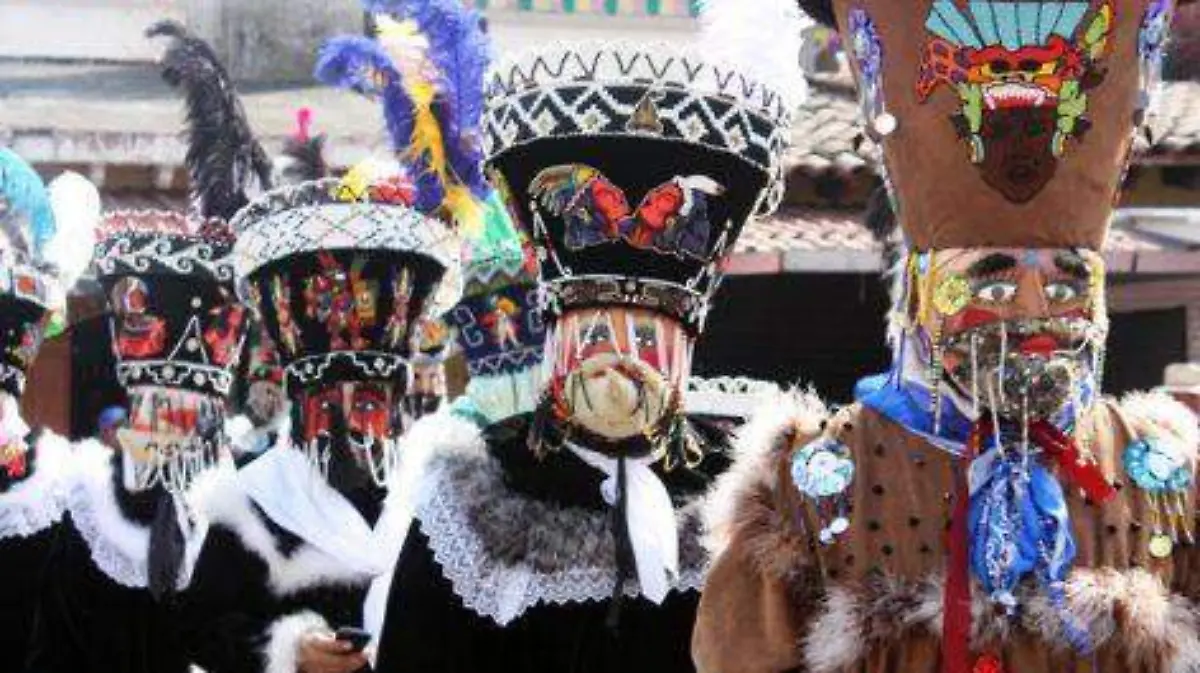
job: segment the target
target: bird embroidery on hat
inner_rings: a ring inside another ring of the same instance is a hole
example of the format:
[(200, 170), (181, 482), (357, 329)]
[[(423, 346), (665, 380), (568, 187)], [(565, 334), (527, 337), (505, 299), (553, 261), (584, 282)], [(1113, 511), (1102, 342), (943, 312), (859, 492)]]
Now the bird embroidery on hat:
[(707, 254), (711, 228), (708, 216), (708, 197), (723, 195), (725, 189), (710, 177), (699, 175), (677, 177), (650, 190), (633, 212), (624, 192), (596, 169), (582, 164), (570, 164), (550, 167), (540, 172), (531, 183), (529, 193), (551, 212), (564, 218), (566, 224), (565, 243), (570, 249), (577, 250), (622, 239), (635, 248), (650, 249), (682, 257), (704, 258)]

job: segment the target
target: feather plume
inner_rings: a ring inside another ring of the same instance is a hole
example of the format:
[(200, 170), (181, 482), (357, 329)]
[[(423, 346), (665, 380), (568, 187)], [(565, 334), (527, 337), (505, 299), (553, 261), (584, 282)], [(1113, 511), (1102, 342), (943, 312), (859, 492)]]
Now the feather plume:
[(349, 88), (382, 101), (393, 148), (424, 195), (428, 187), (439, 194), (440, 208), (467, 231), (482, 227), (483, 204), (490, 190), (483, 173), (483, 154), (480, 127), (484, 106), (483, 79), (490, 60), (488, 44), (480, 16), (457, 0), (363, 0), (364, 9), (374, 17), (379, 41), (366, 41), (362, 38), (338, 38), (326, 44), (318, 64), (317, 78), (325, 83)]
[[(743, 74), (775, 92), (793, 109), (803, 103), (807, 96), (807, 84), (800, 66), (804, 30), (814, 22), (802, 13), (794, 0), (702, 0), (700, 17), (701, 27), (694, 50), (707, 61)], [(764, 39), (764, 26), (769, 26), (769, 39)]]
[(46, 242), (54, 236), (55, 228), (54, 218), (42, 179), (24, 159), (7, 149), (0, 149), (0, 236), (4, 238), (0, 245), (9, 254), (28, 263), (36, 263)]
[(270, 189), (272, 164), (266, 152), (255, 138), (230, 77), (210, 46), (176, 22), (167, 20), (155, 24), (146, 31), (147, 38), (166, 37), (172, 40), (161, 61), (162, 77), (169, 85), (185, 93), (188, 128), (188, 148), (186, 159), (195, 199), (201, 215), (229, 220), (249, 199), (247, 192), (253, 186), (261, 190)]
[(325, 136), (321, 134), (313, 136), (311, 132), (313, 112), (308, 108), (301, 108), (297, 113), (297, 131), (286, 140), (282, 154), (275, 158), (274, 165), (273, 181), (275, 185), (294, 184), (317, 180), (328, 176), (329, 170), (324, 154)]
[(50, 183), (48, 192), (56, 226), (55, 235), (47, 242), (42, 256), (44, 261), (55, 269), (64, 292), (72, 288), (90, 264), (96, 239), (96, 232), (101, 216), (101, 199), (96, 187), (83, 176), (73, 172), (65, 172)]

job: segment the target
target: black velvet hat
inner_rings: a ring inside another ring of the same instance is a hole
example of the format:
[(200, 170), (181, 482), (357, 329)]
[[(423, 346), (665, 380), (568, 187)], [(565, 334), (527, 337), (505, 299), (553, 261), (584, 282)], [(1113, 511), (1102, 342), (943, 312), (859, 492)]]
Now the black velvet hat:
[(232, 233), (227, 224), (215, 219), (202, 221), (182, 214), (162, 211), (121, 211), (105, 214), (94, 259), (98, 279), (109, 301), (118, 379), (123, 386), (151, 385), (180, 388), (221, 397), (228, 394), (234, 378), (245, 333), (245, 312), (233, 293)]
[(336, 180), (322, 180), (273, 191), (244, 209), (233, 223), (238, 232), (236, 252), (240, 294), (247, 303), (258, 309), (268, 333), (277, 346), (287, 388), (305, 387), (327, 381), (405, 379), (419, 319), (451, 305), (457, 296), (457, 279), (446, 271), (456, 268), (457, 240), (447, 225), (378, 190), (363, 198), (343, 198), (343, 184)]
[(647, 308), (679, 320), (693, 335), (702, 329), (710, 299), (721, 278), (720, 268), (749, 216), (770, 212), (782, 194), (782, 155), (789, 137), (791, 109), (782, 95), (737, 71), (724, 69), (690, 53), (625, 45), (586, 43), (541, 50), (499, 65), (488, 82), (485, 128), (492, 166), (506, 179), (515, 199), (517, 213), (539, 252), (546, 305), (551, 318), (569, 309), (617, 305)]

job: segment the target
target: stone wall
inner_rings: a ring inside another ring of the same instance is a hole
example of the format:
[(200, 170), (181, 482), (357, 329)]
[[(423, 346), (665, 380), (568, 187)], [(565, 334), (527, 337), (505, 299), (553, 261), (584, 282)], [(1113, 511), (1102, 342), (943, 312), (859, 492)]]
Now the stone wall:
[(263, 83), (310, 83), (317, 50), (326, 38), (340, 34), (362, 32), (363, 16), (359, 3), (351, 0), (182, 0), (188, 26), (212, 43), (236, 79), (242, 82)]

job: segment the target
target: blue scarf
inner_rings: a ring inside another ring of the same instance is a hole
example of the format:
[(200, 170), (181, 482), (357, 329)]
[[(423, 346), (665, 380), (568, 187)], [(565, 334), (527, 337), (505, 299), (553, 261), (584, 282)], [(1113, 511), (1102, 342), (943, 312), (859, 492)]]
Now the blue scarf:
[[(1015, 589), (1024, 576), (1034, 574), (1057, 607), (1064, 609), (1063, 583), (1077, 553), (1063, 490), (1056, 477), (1036, 457), (1016, 450), (1001, 451), (990, 437), (986, 449), (970, 464), (970, 497), (968, 523), (970, 570), (992, 600), (1011, 609), (1016, 608)], [(896, 370), (859, 380), (854, 395), (860, 403), (951, 454), (961, 457), (974, 424), (945, 395), (941, 400), (941, 423), (935, 434), (931, 395), (926, 387), (904, 379)], [(1088, 650), (1086, 636), (1063, 615), (1068, 636), (1080, 651)], [(1058, 426), (1072, 426), (1075, 410), (1067, 408)], [(1006, 435), (1001, 441), (1010, 448), (1018, 444)], [(1089, 386), (1083, 398), (1088, 399), (1092, 393)]]

